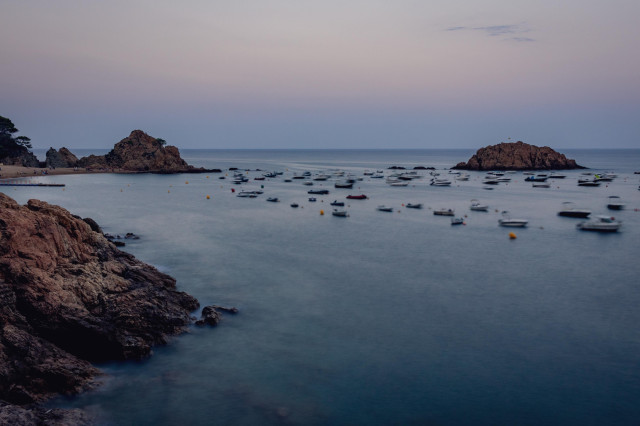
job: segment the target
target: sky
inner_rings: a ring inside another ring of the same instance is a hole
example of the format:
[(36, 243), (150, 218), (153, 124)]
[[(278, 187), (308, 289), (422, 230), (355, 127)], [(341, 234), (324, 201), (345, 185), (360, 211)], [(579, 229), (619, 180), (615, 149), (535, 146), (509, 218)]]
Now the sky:
[(10, 118), (21, 132), (32, 139), (33, 148), (109, 148), (137, 128), (180, 148), (246, 149), (475, 148), (510, 140), (557, 148), (640, 148), (640, 24), (640, 0), (390, 0), (232, 0), (152, 0), (0, 0), (0, 115)]

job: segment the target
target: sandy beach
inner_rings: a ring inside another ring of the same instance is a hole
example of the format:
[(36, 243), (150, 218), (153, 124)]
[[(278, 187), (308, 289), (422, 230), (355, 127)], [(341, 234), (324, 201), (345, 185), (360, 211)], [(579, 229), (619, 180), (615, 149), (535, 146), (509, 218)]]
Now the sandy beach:
[(5, 179), (27, 177), (33, 177), (47, 175), (60, 175), (73, 174), (96, 173), (100, 171), (88, 171), (84, 168), (55, 168), (55, 169), (27, 167), (11, 165), (0, 165), (0, 179)]

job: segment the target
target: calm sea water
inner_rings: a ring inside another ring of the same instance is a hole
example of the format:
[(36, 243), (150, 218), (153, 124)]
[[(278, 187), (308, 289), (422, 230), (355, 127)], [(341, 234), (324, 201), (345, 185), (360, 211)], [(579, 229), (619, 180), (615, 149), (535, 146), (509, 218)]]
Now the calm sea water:
[[(427, 174), (407, 187), (389, 187), (384, 181), (366, 177), (351, 190), (333, 189), (333, 181), (317, 182), (310, 188), (326, 187), (332, 192), (312, 204), (301, 181), (284, 182), (282, 177), (245, 184), (239, 189), (265, 189), (258, 199), (237, 198), (230, 180), (214, 175), (92, 175), (47, 177), (47, 181), (64, 182), (67, 188), (3, 188), (22, 204), (34, 197), (64, 206), (76, 214), (94, 218), (110, 233), (134, 232), (143, 238), (127, 244), (126, 250), (177, 278), (179, 289), (194, 295), (204, 304), (238, 306), (239, 315), (227, 315), (217, 328), (191, 328), (145, 361), (99, 365), (107, 374), (101, 388), (73, 399), (56, 401), (57, 406), (86, 408), (104, 425), (277, 425), (281, 424), (340, 425), (432, 424), (437, 425), (637, 424), (640, 418), (640, 262), (640, 175), (640, 150), (566, 150), (567, 156), (596, 171), (612, 171), (620, 177), (595, 189), (576, 186), (580, 171), (571, 171), (565, 180), (554, 180), (550, 189), (532, 188), (520, 172), (491, 191), (482, 189), (482, 173), (471, 173), (471, 180), (448, 187), (429, 187)], [(345, 170), (361, 177), (365, 170), (382, 170), (392, 165), (446, 168), (469, 158), (473, 151), (245, 151), (187, 150), (182, 153), (189, 163), (205, 167), (277, 170), (290, 177), (292, 173)], [(607, 196), (622, 196), (628, 208), (613, 214), (625, 223), (619, 233), (606, 235), (578, 231), (574, 225), (581, 220), (556, 216), (564, 200), (606, 215)], [(347, 202), (350, 218), (331, 217), (329, 202), (352, 193), (366, 193), (370, 200)], [(502, 209), (529, 220), (529, 228), (512, 230), (496, 226)], [(433, 216), (433, 209), (445, 207), (466, 218), (466, 225), (451, 227), (449, 218)], [(468, 211), (471, 198), (490, 204), (489, 213)], [(381, 203), (395, 208), (393, 214), (375, 211)], [(407, 202), (424, 204), (422, 211), (403, 208)], [(281, 203), (266, 203), (267, 196), (280, 197)], [(247, 175), (250, 179), (261, 174), (252, 170)]]

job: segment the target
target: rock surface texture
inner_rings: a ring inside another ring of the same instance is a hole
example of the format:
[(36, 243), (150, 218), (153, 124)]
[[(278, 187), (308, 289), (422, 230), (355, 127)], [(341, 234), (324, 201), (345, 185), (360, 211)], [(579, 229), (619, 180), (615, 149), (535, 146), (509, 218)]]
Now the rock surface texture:
[(78, 158), (66, 148), (64, 147), (58, 151), (51, 147), (46, 153), (46, 166), (48, 167), (63, 168), (76, 167), (78, 163)]
[(164, 146), (160, 140), (150, 136), (141, 130), (134, 130), (128, 137), (118, 142), (110, 152), (104, 156), (91, 156), (80, 159), (78, 164), (80, 167), (113, 169), (130, 172), (175, 173), (187, 173), (204, 172), (206, 169), (195, 168), (184, 161), (181, 157), (178, 149), (174, 146)]
[(487, 170), (553, 170), (580, 169), (584, 168), (576, 163), (575, 160), (568, 159), (563, 155), (548, 147), (539, 147), (518, 141), (514, 143), (502, 143), (479, 149), (476, 154), (471, 157), (468, 162), (462, 162), (453, 167), (453, 169), (486, 171)]
[[(93, 230), (86, 221), (73, 216), (63, 208), (32, 199), (25, 207), (0, 192), (0, 400), (10, 404), (0, 404), (0, 420), (15, 413), (23, 418), (43, 415), (35, 410), (31, 415), (11, 407), (26, 406), (60, 393), (75, 393), (91, 385), (93, 377), (100, 372), (87, 361), (139, 359), (150, 355), (152, 345), (166, 343), (169, 336), (181, 332), (191, 322), (190, 313), (199, 307), (198, 300), (176, 289), (176, 283), (173, 278), (119, 250), (100, 233)], [(27, 424), (16, 417), (15, 424)]]

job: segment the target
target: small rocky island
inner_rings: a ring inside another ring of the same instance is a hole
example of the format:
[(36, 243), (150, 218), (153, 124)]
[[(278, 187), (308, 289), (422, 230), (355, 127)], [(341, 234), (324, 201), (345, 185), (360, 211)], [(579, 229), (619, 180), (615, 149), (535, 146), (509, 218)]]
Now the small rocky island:
[(175, 279), (138, 260), (132, 255), (121, 251), (104, 236), (94, 220), (78, 218), (61, 207), (31, 199), (25, 207), (0, 192), (0, 424), (86, 424), (88, 419), (81, 410), (46, 410), (37, 404), (57, 394), (72, 394), (92, 386), (94, 376), (101, 374), (91, 363), (97, 361), (139, 359), (149, 356), (153, 345), (166, 343), (169, 336), (180, 333), (192, 322), (191, 313), (200, 306), (193, 296), (176, 290)]
[(161, 173), (165, 174), (176, 173), (193, 173), (214, 172), (219, 170), (209, 170), (202, 168), (197, 168), (189, 164), (181, 158), (178, 148), (174, 146), (166, 146), (164, 140), (155, 138), (140, 130), (133, 130), (130, 135), (114, 145), (114, 147), (108, 154), (100, 156), (92, 155), (79, 159), (64, 147), (57, 151), (51, 147), (46, 154), (46, 164), (50, 167), (79, 167), (94, 170), (104, 170), (134, 173)]
[(582, 169), (586, 167), (578, 165), (573, 159), (567, 159), (565, 155), (557, 152), (549, 147), (539, 147), (519, 141), (514, 143), (502, 143), (485, 147), (480, 149), (466, 162), (459, 163), (452, 169), (465, 170), (485, 171), (492, 170), (557, 170)]

